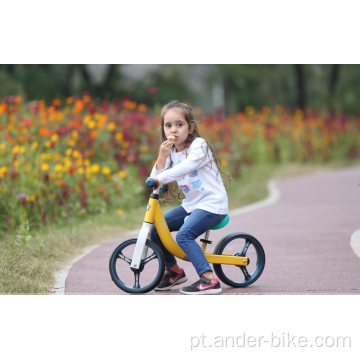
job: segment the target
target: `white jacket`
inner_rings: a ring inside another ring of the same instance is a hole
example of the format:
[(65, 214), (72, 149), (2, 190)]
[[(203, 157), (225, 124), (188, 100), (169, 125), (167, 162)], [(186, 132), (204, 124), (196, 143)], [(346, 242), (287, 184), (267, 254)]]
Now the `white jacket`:
[[(171, 154), (166, 161), (165, 168), (161, 170), (156, 170), (156, 162), (153, 168), (150, 177), (157, 177), (160, 185), (167, 184), (176, 181), (179, 186), (182, 190), (186, 198), (182, 201), (182, 205), (186, 212), (190, 213), (197, 209), (201, 209), (215, 214), (226, 215), (228, 212), (228, 199), (225, 187), (223, 183), (210, 149), (208, 148), (207, 144), (203, 138), (198, 137), (192, 143), (189, 148), (185, 149), (184, 152), (176, 152), (175, 147), (171, 150)], [(172, 165), (170, 160), (171, 155)]]

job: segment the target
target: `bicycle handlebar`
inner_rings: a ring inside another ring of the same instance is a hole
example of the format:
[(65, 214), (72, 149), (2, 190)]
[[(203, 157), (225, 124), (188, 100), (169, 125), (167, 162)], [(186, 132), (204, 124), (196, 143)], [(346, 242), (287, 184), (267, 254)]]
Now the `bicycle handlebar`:
[(154, 179), (150, 178), (148, 178), (145, 183), (148, 188), (152, 188), (156, 187), (156, 181)]
[[(148, 178), (145, 183), (145, 184), (148, 188), (152, 188), (156, 187), (156, 181), (154, 179), (150, 178)], [(165, 184), (161, 186), (159, 190), (162, 193), (166, 193), (168, 191), (169, 187), (167, 184)]]

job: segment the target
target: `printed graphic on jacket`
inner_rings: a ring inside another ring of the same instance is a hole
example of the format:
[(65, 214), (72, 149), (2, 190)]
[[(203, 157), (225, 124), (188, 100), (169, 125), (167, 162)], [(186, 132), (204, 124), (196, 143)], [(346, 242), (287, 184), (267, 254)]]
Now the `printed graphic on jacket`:
[(197, 177), (198, 175), (198, 173), (196, 169), (195, 171), (193, 171), (188, 174), (190, 178), (191, 177)]
[(181, 188), (185, 194), (189, 192), (189, 189), (187, 185), (181, 185)]

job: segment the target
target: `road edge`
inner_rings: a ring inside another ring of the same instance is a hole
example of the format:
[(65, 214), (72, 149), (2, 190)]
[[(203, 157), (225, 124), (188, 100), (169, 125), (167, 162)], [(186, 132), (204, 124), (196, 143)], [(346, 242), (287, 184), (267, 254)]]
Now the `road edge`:
[[(267, 182), (267, 186), (269, 193), (265, 199), (230, 211), (229, 216), (239, 215), (245, 213), (259, 209), (263, 207), (271, 205), (277, 202), (280, 198), (281, 194), (279, 188), (275, 185), (275, 180), (271, 180)], [(52, 295), (65, 295), (65, 284), (67, 276), (73, 265), (94, 250), (104, 244), (104, 243), (98, 244), (87, 247), (84, 250), (81, 254), (72, 260), (61, 270), (54, 273), (55, 282), (53, 287), (54, 293), (53, 291)], [(123, 236), (131, 236), (138, 235), (140, 229), (136, 229), (129, 232)], [(106, 241), (106, 243), (115, 240), (111, 239), (112, 240)]]
[(360, 229), (358, 229), (352, 233), (350, 240), (350, 246), (357, 257), (358, 256), (360, 259)]

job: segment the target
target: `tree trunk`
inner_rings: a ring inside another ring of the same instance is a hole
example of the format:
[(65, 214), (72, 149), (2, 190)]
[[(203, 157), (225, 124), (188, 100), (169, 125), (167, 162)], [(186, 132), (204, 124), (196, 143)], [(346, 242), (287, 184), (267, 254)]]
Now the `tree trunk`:
[(303, 69), (303, 65), (297, 64), (294, 65), (296, 75), (297, 91), (297, 104), (301, 109), (305, 109), (306, 100), (305, 81), (305, 77)]
[(331, 66), (329, 84), (329, 88), (328, 86), (329, 92), (329, 106), (332, 111), (334, 108), (334, 104), (333, 106), (335, 92), (337, 83), (338, 83), (339, 77), (339, 72), (340, 66), (339, 64), (335, 64)]

